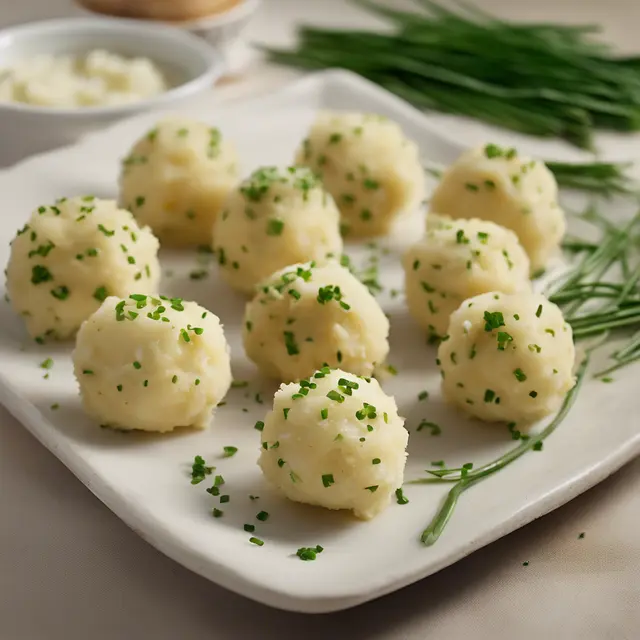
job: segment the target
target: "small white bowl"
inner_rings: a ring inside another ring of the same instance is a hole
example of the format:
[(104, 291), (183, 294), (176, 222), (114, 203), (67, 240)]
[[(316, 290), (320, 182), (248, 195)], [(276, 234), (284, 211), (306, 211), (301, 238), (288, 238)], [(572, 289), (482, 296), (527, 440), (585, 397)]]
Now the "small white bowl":
[(234, 44), (248, 24), (253, 16), (261, 5), (261, 0), (242, 0), (244, 1), (223, 13), (186, 22), (178, 23), (180, 27), (204, 39), (215, 47), (223, 50)]
[[(261, 5), (263, 0), (243, 0), (238, 4), (226, 11), (196, 19), (178, 22), (164, 23), (189, 32), (203, 39), (216, 48), (224, 59), (225, 65), (225, 72), (233, 74), (242, 70), (251, 57), (249, 49), (242, 41), (241, 35)], [(84, 14), (94, 16), (103, 14), (94, 11), (80, 3), (79, 8)], [(141, 22), (153, 22), (137, 19)]]
[(172, 86), (168, 91), (148, 99), (121, 105), (68, 108), (45, 107), (13, 102), (0, 102), (0, 167), (12, 163), (30, 154), (73, 142), (85, 134), (104, 127), (124, 117), (148, 110), (174, 108), (198, 94), (210, 89), (224, 71), (224, 63), (219, 54), (202, 40), (180, 29), (133, 20), (102, 18), (76, 18), (32, 23), (0, 30), (0, 68), (17, 61), (41, 54), (65, 54), (80, 55), (99, 48), (128, 57), (147, 57), (157, 64), (167, 76)]

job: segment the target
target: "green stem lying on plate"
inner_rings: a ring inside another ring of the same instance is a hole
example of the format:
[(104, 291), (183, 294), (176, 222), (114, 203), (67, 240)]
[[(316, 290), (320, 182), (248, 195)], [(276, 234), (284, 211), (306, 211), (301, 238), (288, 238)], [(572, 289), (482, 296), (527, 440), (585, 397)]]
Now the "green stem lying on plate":
[(477, 483), (510, 464), (554, 432), (566, 416), (575, 401), (584, 378), (589, 359), (588, 354), (579, 366), (576, 376), (576, 384), (567, 394), (558, 413), (540, 434), (525, 441), (517, 447), (491, 462), (463, 475), (461, 474), (451, 477), (437, 477), (414, 480), (409, 483), (436, 483), (455, 482), (441, 508), (421, 535), (421, 542), (427, 546), (433, 545), (438, 539), (452, 515), (462, 493)]

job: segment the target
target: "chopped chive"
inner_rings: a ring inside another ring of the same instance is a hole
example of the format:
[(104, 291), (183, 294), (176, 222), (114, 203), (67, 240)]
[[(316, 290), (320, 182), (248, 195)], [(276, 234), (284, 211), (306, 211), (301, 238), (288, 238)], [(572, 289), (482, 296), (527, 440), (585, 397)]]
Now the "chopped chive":
[(321, 476), (322, 482), (324, 487), (327, 488), (334, 484), (335, 482), (333, 474), (326, 474)]

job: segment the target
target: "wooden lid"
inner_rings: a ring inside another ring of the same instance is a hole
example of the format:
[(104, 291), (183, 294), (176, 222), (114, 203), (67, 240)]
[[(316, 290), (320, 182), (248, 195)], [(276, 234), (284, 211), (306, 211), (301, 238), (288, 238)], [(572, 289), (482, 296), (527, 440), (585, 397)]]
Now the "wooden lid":
[(79, 4), (92, 11), (116, 17), (143, 19), (162, 21), (186, 21), (221, 14), (240, 4), (244, 0), (77, 0)]

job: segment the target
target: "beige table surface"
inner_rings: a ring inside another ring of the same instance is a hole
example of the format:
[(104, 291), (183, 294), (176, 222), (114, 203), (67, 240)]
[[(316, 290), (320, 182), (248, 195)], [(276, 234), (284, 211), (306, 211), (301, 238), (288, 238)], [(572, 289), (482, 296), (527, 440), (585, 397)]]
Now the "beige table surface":
[[(334, 638), (483, 640), (487, 639), (612, 640), (640, 639), (640, 459), (573, 502), (431, 577), (390, 596), (349, 611), (315, 617), (272, 610), (225, 591), (186, 570), (148, 546), (113, 515), (48, 452), (0, 407), (0, 640), (145, 640)], [(601, 21), (607, 37), (626, 50), (639, 50), (640, 3), (635, 0), (484, 0), (480, 4), (505, 16), (534, 19)], [(251, 27), (253, 38), (286, 39), (296, 15), (334, 23), (345, 20), (358, 24), (358, 14), (338, 0), (267, 0), (260, 19)], [(74, 13), (70, 0), (0, 0), (0, 25)], [(222, 97), (247, 94), (280, 84), (290, 73), (257, 67), (249, 76), (220, 90)]]

